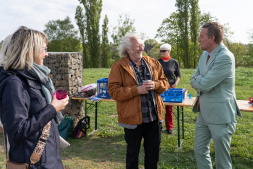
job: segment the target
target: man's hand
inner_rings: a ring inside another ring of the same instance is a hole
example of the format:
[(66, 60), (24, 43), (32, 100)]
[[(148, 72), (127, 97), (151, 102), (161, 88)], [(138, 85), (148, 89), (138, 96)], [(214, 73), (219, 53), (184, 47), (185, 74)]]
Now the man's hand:
[(146, 88), (148, 90), (154, 90), (155, 88), (155, 83), (151, 80), (146, 80), (143, 84)]
[(149, 90), (154, 90), (155, 88), (155, 83), (151, 80), (147, 80), (143, 83), (144, 84), (138, 87), (137, 88), (139, 94), (147, 94)]
[(140, 86), (138, 86), (137, 89), (139, 94), (147, 94), (148, 92), (147, 88), (145, 87), (147, 86), (142, 85)]

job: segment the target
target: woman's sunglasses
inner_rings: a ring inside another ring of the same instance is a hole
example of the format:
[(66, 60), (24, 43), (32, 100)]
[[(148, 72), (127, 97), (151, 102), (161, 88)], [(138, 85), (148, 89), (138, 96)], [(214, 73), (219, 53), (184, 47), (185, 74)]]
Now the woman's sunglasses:
[(163, 53), (167, 51), (170, 51), (168, 50), (160, 50), (160, 52), (164, 52)]

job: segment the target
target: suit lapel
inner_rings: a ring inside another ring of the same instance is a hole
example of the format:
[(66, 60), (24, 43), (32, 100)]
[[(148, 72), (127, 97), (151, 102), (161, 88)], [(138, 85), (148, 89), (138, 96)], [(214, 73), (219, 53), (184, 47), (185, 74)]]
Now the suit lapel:
[[(207, 64), (206, 63), (206, 68), (205, 75), (208, 71), (209, 70), (210, 70), (213, 65), (215, 61), (216, 57), (219, 53), (223, 47), (224, 45), (221, 43), (220, 45), (216, 47), (216, 48), (213, 52)], [(207, 54), (206, 58), (207, 60), (207, 56), (208, 56)]]

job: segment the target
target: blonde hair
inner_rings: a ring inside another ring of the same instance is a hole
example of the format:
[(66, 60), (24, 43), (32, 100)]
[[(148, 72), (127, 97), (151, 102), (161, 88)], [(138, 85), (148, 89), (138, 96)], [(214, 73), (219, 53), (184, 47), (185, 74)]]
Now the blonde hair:
[(1, 63), (2, 67), (3, 66), (4, 70), (10, 69), (14, 69), (21, 70), (25, 68), (26, 65), (29, 70), (32, 67), (33, 63), (40, 59), (42, 57), (42, 53), (43, 43), (47, 44), (48, 40), (47, 36), (43, 33), (38, 31), (27, 28), (28, 27), (21, 26), (11, 37), (8, 44), (4, 46), (1, 50), (2, 51), (3, 49), (3, 56), (0, 56), (4, 58)]

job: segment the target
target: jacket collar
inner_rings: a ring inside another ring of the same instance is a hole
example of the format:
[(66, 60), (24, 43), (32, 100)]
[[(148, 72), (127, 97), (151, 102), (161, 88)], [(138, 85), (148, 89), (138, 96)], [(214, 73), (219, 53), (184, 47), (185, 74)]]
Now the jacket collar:
[[(135, 79), (134, 71), (133, 70), (130, 64), (130, 59), (129, 57), (126, 57), (122, 58), (119, 62), (122, 67)], [(143, 58), (147, 63), (149, 66), (150, 68), (150, 63), (149, 65), (150, 61), (150, 58), (146, 56), (143, 56)]]

